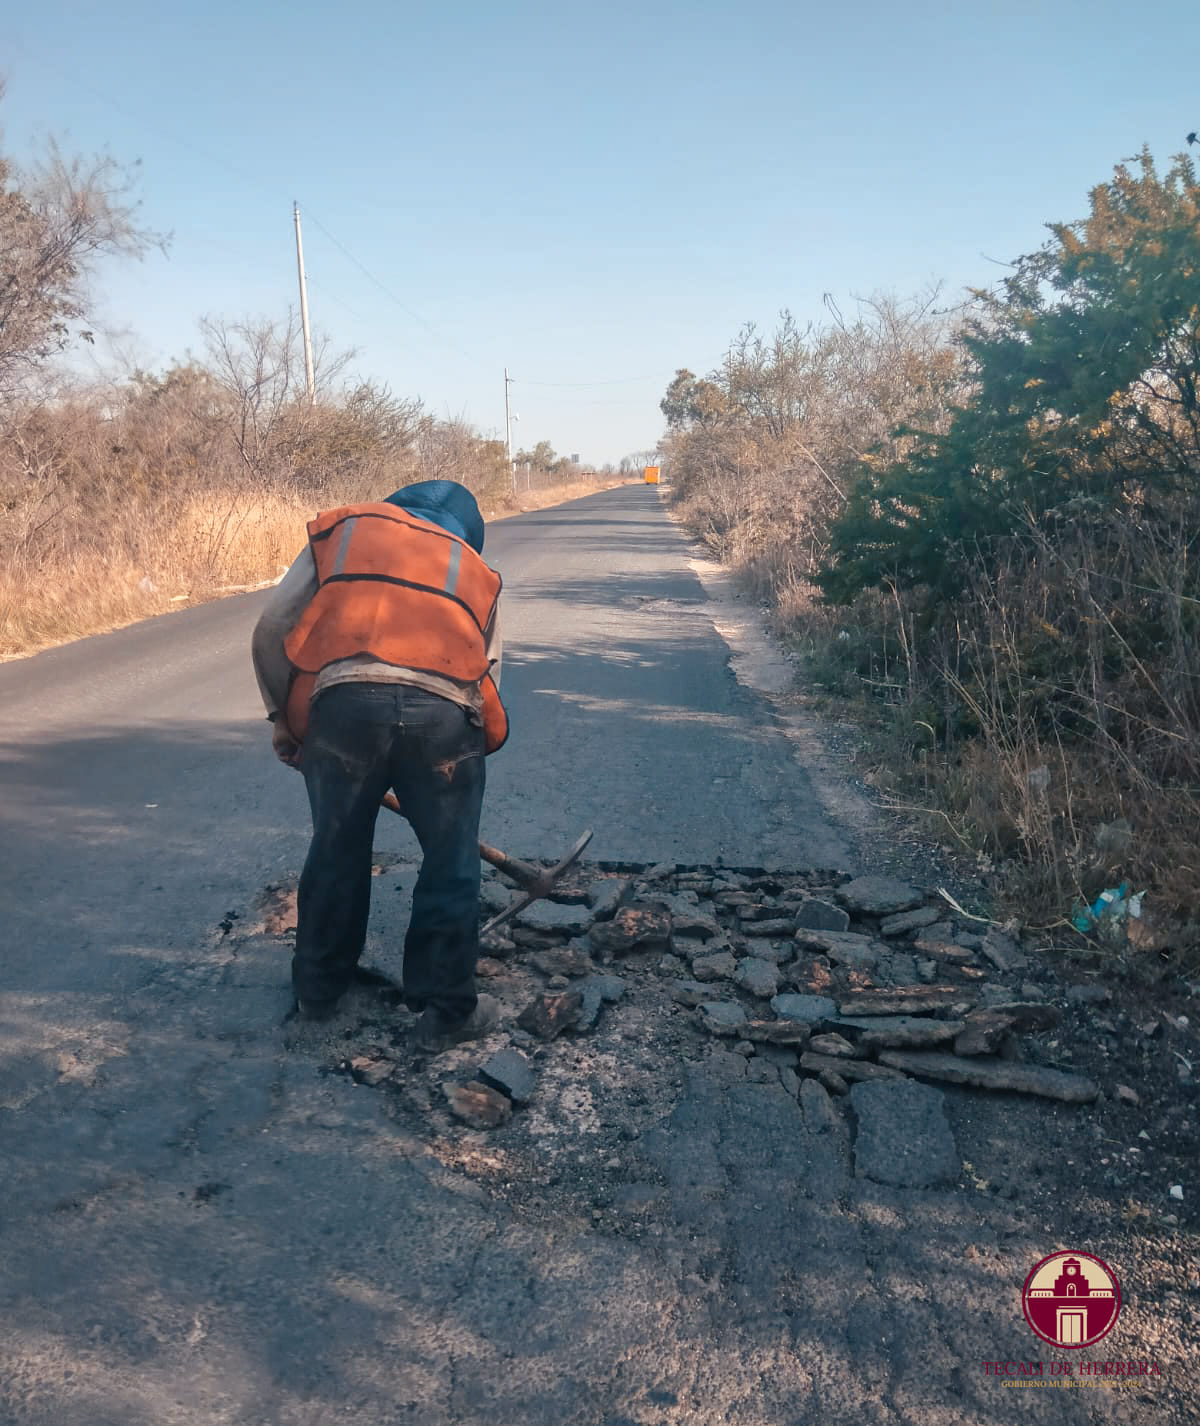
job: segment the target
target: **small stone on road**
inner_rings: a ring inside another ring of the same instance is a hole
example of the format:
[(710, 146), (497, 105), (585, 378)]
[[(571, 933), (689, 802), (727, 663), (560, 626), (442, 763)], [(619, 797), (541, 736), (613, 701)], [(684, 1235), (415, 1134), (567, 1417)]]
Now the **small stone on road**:
[(515, 1048), (506, 1048), (491, 1056), (477, 1071), (478, 1078), (485, 1084), (499, 1091), (516, 1104), (526, 1104), (533, 1096), (536, 1083), (536, 1076), (528, 1059)]
[(477, 1080), (462, 1085), (444, 1085), (443, 1089), (452, 1113), (471, 1127), (485, 1129), (499, 1127), (511, 1118), (513, 1110), (512, 1102), (501, 1092)]
[(517, 1018), (516, 1025), (544, 1041), (551, 1041), (564, 1030), (571, 1027), (577, 1021), (583, 1002), (583, 996), (579, 990), (565, 992), (547, 993), (537, 997)]

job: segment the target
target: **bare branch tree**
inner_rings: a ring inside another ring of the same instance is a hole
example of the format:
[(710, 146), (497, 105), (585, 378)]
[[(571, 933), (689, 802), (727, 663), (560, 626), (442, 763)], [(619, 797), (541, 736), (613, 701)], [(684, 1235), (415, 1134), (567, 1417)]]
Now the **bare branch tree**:
[(167, 238), (140, 226), (133, 196), (137, 164), (126, 168), (110, 157), (69, 157), (51, 140), (40, 160), (25, 173), (0, 154), (0, 400), (10, 400), (27, 387), (42, 365), (76, 339), (92, 341), (89, 317), (91, 306), (90, 280), (98, 264), (107, 257), (142, 258), (150, 249), (166, 247)]
[[(233, 322), (207, 317), (200, 322), (214, 376), (231, 399), (234, 435), (245, 470), (260, 477), (273, 450), (273, 437), (285, 412), (306, 408), (302, 334), (296, 313), (290, 309), (284, 321), (262, 319)], [(328, 394), (332, 384), (353, 358), (353, 352), (333, 353), (327, 339), (318, 339), (313, 355), (318, 399)], [(304, 424), (302, 413), (296, 425)]]

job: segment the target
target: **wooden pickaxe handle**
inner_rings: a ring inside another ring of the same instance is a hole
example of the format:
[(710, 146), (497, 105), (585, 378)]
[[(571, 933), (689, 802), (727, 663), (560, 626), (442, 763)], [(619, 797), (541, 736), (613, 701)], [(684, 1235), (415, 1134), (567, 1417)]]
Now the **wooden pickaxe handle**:
[(508, 877), (535, 899), (543, 897), (554, 887), (554, 875), (545, 869), (506, 855), (501, 850), (479, 841), (479, 856)]

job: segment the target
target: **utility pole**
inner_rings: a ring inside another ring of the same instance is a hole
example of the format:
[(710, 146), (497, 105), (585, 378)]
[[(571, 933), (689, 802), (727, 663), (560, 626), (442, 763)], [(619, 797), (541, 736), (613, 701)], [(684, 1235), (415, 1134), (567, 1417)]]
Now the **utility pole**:
[(309, 323), (305, 273), (303, 261), (300, 216), (298, 204), (294, 202), (294, 218), (300, 298), (301, 319), (304, 349), (307, 400), (311, 406), (315, 401), (315, 379), (311, 337)]
[(515, 493), (515, 474), (513, 466), (511, 443), (511, 423), (509, 393), (509, 389), (512, 380), (509, 376), (507, 366), (504, 370), (505, 394), (505, 429), (507, 461), (513, 482), (513, 488)]

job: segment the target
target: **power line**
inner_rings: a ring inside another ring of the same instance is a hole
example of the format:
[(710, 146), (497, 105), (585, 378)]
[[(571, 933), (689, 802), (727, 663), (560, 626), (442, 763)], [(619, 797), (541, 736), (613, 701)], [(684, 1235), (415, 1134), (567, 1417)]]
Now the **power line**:
[(128, 107), (91, 83), (82, 75), (30, 49), (18, 38), (10, 37), (8, 41), (29, 61), (63, 80), (110, 108), (143, 129), (153, 129), (155, 134), (223, 169), (257, 189), (261, 188), (262, 180), (261, 174), (256, 176), (222, 156), (188, 138), (169, 125), (164, 125), (157, 116), (153, 119)]
[(308, 279), (309, 286), (318, 290), (324, 298), (331, 300), (357, 322), (365, 322), (363, 315), (348, 304), (335, 292), (330, 289), (323, 281), (313, 277), (309, 274)]
[(435, 326), (405, 303), (379, 278), (348, 249), (310, 210), (306, 209), (310, 220), (359, 271), (402, 310), (436, 337), (440, 337), (446, 344), (471, 361), (483, 363), (477, 355), (467, 350), (450, 338), (440, 333)]
[(633, 385), (662, 380), (661, 374), (652, 374), (638, 377), (580, 382), (548, 382), (524, 379), (522, 385), (544, 388), (573, 389)]

